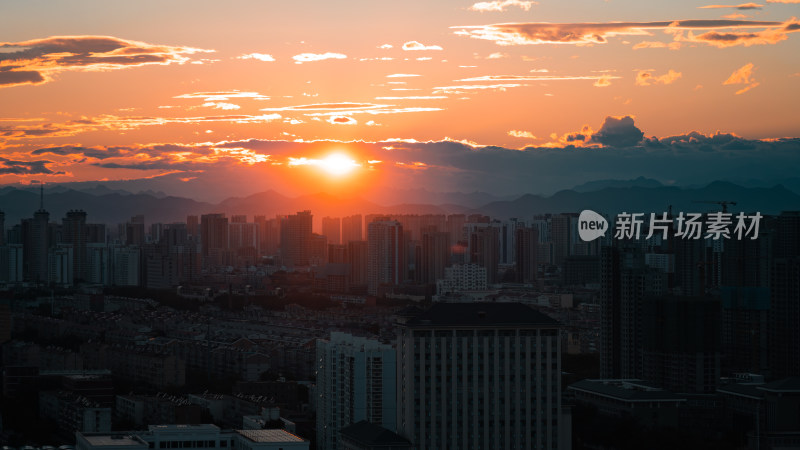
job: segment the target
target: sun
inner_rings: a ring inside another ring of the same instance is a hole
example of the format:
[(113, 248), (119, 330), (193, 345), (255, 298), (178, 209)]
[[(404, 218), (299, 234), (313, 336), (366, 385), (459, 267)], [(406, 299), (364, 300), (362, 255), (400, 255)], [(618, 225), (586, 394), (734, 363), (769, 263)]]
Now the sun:
[(333, 176), (343, 176), (348, 174), (361, 165), (345, 154), (338, 153), (334, 153), (319, 161), (319, 167)]

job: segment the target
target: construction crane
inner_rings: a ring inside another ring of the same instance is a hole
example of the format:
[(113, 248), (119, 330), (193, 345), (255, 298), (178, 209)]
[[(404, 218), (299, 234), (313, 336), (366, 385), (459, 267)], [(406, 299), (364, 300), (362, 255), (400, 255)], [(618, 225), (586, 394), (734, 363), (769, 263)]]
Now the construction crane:
[(737, 205), (737, 202), (733, 201), (693, 201), (693, 203), (699, 203), (716, 204), (721, 205), (723, 213), (727, 213), (727, 205)]

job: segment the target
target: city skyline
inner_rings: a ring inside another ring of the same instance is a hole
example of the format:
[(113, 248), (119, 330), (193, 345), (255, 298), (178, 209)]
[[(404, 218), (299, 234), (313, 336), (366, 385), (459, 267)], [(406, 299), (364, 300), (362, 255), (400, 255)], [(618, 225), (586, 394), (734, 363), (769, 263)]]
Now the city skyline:
[(364, 5), (358, 2), (285, 5), (239, 2), (230, 5), (140, 2), (133, 6), (88, 1), (44, 8), (34, 1), (7, 6), (0, 21), (5, 32), (0, 51), (0, 183), (142, 180), (170, 194), (203, 197), (203, 190), (247, 194), (275, 188), (288, 196), (324, 192), (340, 195), (423, 186), (434, 192), (485, 191), (498, 195), (548, 193), (597, 179), (626, 179), (641, 175), (669, 184), (683, 185), (752, 178), (747, 167), (759, 166), (758, 180), (769, 185), (794, 176), (800, 131), (792, 113), (799, 96), (800, 68), (791, 56), (799, 52), (797, 6), (794, 0), (733, 4), (694, 2), (653, 3), (581, 1), (574, 9), (553, 2), (509, 1)]

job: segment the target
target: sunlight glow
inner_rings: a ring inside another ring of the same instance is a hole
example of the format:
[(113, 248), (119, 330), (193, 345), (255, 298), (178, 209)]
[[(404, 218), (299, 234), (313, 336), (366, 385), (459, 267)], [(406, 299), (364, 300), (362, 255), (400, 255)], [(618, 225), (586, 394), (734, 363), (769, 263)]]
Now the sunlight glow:
[(323, 159), (297, 158), (289, 158), (289, 166), (299, 166), (303, 165), (316, 166), (334, 176), (342, 176), (348, 174), (361, 165), (345, 154), (339, 153), (333, 153)]
[(321, 161), (320, 160), (320, 165), (324, 170), (332, 175), (341, 176), (349, 173), (354, 169), (360, 165), (346, 155), (338, 153), (335, 153), (330, 155)]

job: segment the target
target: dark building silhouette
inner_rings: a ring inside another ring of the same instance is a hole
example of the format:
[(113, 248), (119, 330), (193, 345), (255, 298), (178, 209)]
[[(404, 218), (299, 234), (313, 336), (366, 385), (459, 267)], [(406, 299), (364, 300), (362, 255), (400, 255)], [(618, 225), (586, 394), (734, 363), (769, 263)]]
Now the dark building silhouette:
[(647, 297), (665, 294), (667, 287), (667, 276), (663, 271), (644, 266), (644, 252), (636, 242), (623, 241), (602, 248), (600, 276), (601, 334), (600, 344), (601, 378), (642, 378), (643, 308)]
[(538, 232), (537, 228), (519, 227), (515, 231), (515, 264), (517, 281), (525, 283), (536, 282), (538, 266), (537, 260), (538, 236)]
[(667, 296), (646, 298), (643, 310), (643, 328), (644, 343), (642, 352), (643, 368), (643, 378), (673, 392), (688, 393), (715, 393), (720, 377), (721, 341), (720, 343), (721, 305), (719, 300), (707, 297), (700, 298)]
[(377, 295), (379, 286), (384, 285), (397, 286), (405, 280), (406, 271), (405, 250), (403, 228), (399, 222), (388, 220), (379, 220), (370, 223), (368, 227), (367, 279), (368, 291), (371, 295)]
[(364, 239), (363, 232), (363, 217), (361, 214), (341, 218), (341, 237), (342, 243), (347, 243), (351, 241), (360, 241)]
[(81, 210), (70, 210), (62, 221), (62, 242), (72, 245), (72, 253), (73, 275), (75, 280), (87, 280), (88, 276), (87, 267), (87, 225), (86, 223), (87, 213)]
[(225, 260), (225, 255), (228, 249), (228, 239), (229, 227), (228, 218), (222, 213), (209, 214), (202, 215), (200, 221), (201, 250), (205, 265), (221, 265)]
[(416, 269), (419, 275), (419, 281), (428, 284), (435, 284), (437, 280), (443, 278), (444, 274), (444, 270), (448, 265), (450, 257), (450, 249), (449, 244), (450, 238), (448, 233), (432, 230), (423, 231), (421, 238), (419, 265)]
[(281, 219), (280, 232), (280, 251), (283, 265), (289, 267), (309, 266), (312, 249), (312, 223), (313, 217), (310, 211), (306, 210), (296, 214), (287, 216)]

